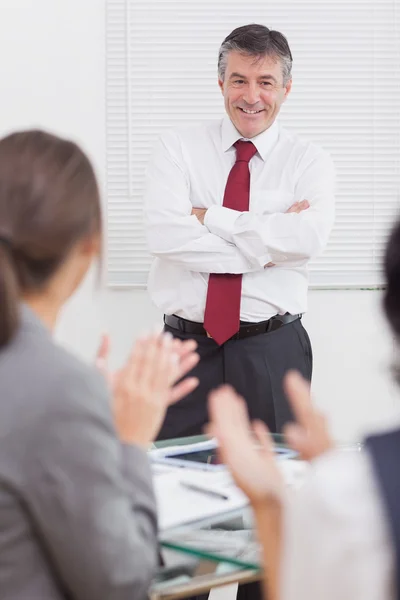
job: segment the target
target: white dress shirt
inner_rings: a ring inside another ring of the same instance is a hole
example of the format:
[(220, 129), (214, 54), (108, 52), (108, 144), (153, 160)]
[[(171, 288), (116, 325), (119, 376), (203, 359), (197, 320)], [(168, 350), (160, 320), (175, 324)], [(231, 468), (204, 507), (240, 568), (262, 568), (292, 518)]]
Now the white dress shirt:
[[(209, 273), (243, 273), (241, 309), (241, 320), (255, 322), (267, 319), (278, 313), (304, 313), (307, 307), (308, 261), (322, 250), (326, 243), (334, 221), (334, 168), (330, 156), (316, 145), (301, 140), (275, 122), (269, 129), (251, 140), (258, 150), (250, 162), (250, 203), (248, 212), (239, 212), (222, 206), (226, 182), (237, 155), (233, 145), (241, 136), (227, 116), (222, 120), (198, 126), (184, 127), (165, 133), (157, 144), (147, 174), (145, 213), (149, 250), (155, 258), (150, 273), (148, 288), (153, 302), (167, 314), (176, 314), (189, 320), (203, 322)], [(310, 208), (299, 214), (285, 214), (289, 207), (300, 200), (309, 200)], [(193, 208), (207, 208), (203, 226), (191, 212)], [(275, 263), (274, 267), (264, 267), (270, 262)]]
[(291, 499), (286, 509), (282, 577), (282, 600), (396, 600), (394, 583), (395, 573), (394, 550), (386, 523), (383, 507), (368, 451), (348, 452), (335, 450), (317, 459), (305, 484)]

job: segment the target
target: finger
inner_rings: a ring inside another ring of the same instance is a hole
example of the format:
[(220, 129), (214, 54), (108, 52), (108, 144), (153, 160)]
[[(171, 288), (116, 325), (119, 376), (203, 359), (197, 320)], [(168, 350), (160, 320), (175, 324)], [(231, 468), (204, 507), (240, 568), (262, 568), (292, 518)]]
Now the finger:
[(189, 394), (195, 389), (196, 389), (199, 384), (199, 379), (194, 377), (190, 377), (192, 378), (187, 378), (172, 388), (170, 392), (168, 403), (169, 405), (177, 402)]
[(144, 388), (159, 388), (160, 384), (160, 378), (164, 377), (167, 367), (168, 353), (168, 349), (171, 345), (172, 337), (170, 334), (166, 333), (162, 335), (151, 335), (143, 349), (143, 361), (140, 376), (141, 382)]
[(176, 352), (173, 351), (173, 341), (172, 336), (165, 334), (157, 338), (156, 352), (152, 357), (153, 363), (151, 366), (151, 384), (155, 392), (159, 392), (157, 399), (167, 401), (168, 396), (167, 394), (172, 383), (178, 379), (179, 365), (179, 358)]
[(297, 422), (304, 426), (306, 428), (310, 427), (316, 413), (311, 402), (310, 385), (297, 371), (291, 371), (284, 377), (284, 390), (288, 398)]
[(221, 418), (223, 421), (223, 414), (229, 409), (230, 403), (232, 405), (237, 397), (235, 390), (230, 386), (225, 384), (211, 391), (208, 396), (208, 407), (210, 416), (212, 422), (218, 422)]
[(299, 453), (300, 457), (306, 460), (310, 457), (311, 451), (311, 441), (306, 431), (302, 427), (297, 424), (292, 423), (287, 425), (284, 429), (284, 433), (286, 441), (290, 448), (294, 450)]
[(210, 393), (209, 398), (209, 411), (210, 421), (214, 424), (220, 438), (232, 438), (236, 440), (240, 438), (243, 440), (251, 437), (250, 430), (250, 424), (246, 404), (244, 400), (229, 386), (224, 385)]
[(135, 381), (138, 376), (140, 372), (144, 356), (144, 349), (149, 339), (149, 335), (143, 335), (138, 337), (135, 342), (127, 359), (125, 365), (123, 369), (124, 375)]
[(259, 420), (254, 420), (252, 426), (253, 432), (263, 451), (269, 454), (274, 453), (274, 443), (271, 436), (268, 428), (265, 423)]
[(173, 383), (180, 379), (190, 372), (198, 363), (201, 357), (196, 353), (192, 353), (186, 357), (179, 363), (176, 378)]
[(184, 341), (174, 337), (173, 342), (173, 349), (180, 357), (184, 357), (184, 356), (193, 352), (196, 350), (198, 345), (196, 341), (192, 339), (184, 340)]
[(110, 339), (108, 334), (103, 334), (100, 343), (99, 347), (97, 351), (95, 363), (98, 368), (102, 369), (106, 368), (109, 356), (110, 346)]
[(294, 212), (298, 213), (299, 215), (302, 211), (307, 210), (310, 206), (309, 202), (305, 200), (298, 203)]
[(295, 203), (285, 212), (288, 213), (296, 212), (297, 209), (299, 204), (298, 202)]
[(107, 357), (107, 356), (109, 352), (110, 342), (110, 338), (108, 334), (104, 333), (103, 335), (102, 333), (100, 344), (97, 352), (97, 356), (103, 358)]
[[(113, 410), (118, 413), (123, 402), (122, 401), (122, 396), (120, 393), (116, 393), (118, 394), (113, 393), (112, 400), (112, 404)], [(124, 370), (120, 368), (120, 370), (114, 373), (114, 378), (113, 385), (115, 384), (116, 388), (120, 389), (119, 388), (123, 381), (124, 374)]]

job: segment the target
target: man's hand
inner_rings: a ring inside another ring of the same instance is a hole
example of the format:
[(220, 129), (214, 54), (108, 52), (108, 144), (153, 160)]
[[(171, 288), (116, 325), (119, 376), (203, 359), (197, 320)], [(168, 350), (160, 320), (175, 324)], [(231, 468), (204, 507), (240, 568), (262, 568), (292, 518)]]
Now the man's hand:
[(199, 221), (203, 226), (204, 224), (204, 218), (207, 211), (207, 209), (193, 208), (191, 214), (196, 216)]
[(305, 210), (309, 208), (310, 206), (309, 202), (306, 200), (302, 200), (304, 201), (297, 202), (292, 205), (286, 212), (286, 214), (291, 213), (296, 213), (298, 214)]
[[(309, 202), (306, 200), (298, 202), (297, 202), (292, 205), (286, 212), (286, 214), (291, 213), (296, 213), (298, 214), (305, 210), (307, 210), (310, 206)], [(276, 263), (270, 262), (265, 265), (264, 264), (264, 268), (274, 267)]]

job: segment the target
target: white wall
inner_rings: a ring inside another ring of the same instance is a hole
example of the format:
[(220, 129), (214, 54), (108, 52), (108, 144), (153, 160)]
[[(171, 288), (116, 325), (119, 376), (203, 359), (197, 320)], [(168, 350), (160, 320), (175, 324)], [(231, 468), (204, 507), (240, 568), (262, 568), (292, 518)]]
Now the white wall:
[[(105, 0), (2, 0), (0, 8), (0, 135), (17, 128), (30, 127), (43, 127), (71, 137), (84, 145), (95, 164), (101, 183), (104, 183), (105, 149)], [(304, 321), (313, 341), (315, 366), (313, 387), (317, 401), (330, 416), (335, 435), (343, 439), (355, 438), (366, 428), (392, 419), (397, 410), (398, 396), (391, 384), (388, 371), (393, 352), (393, 343), (387, 332), (380, 313), (380, 293), (367, 291), (311, 291), (309, 302), (309, 311)], [(113, 339), (113, 365), (118, 364), (123, 358), (137, 333), (161, 321), (161, 314), (150, 304), (145, 291), (95, 291), (93, 277), (86, 282), (64, 311), (57, 333), (59, 340), (86, 359), (91, 360), (101, 331), (108, 331)]]

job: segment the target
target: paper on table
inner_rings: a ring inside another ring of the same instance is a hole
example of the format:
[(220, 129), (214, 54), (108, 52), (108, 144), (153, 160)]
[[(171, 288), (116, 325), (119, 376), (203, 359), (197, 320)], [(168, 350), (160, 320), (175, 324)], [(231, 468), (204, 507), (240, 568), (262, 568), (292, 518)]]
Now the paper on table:
[[(247, 498), (235, 484), (227, 470), (212, 472), (201, 471), (187, 468), (182, 468), (153, 463), (153, 480), (158, 508), (158, 518), (160, 532), (211, 517), (222, 515), (227, 512), (245, 508), (249, 503)], [(276, 461), (282, 472), (286, 484), (293, 489), (298, 489), (302, 484), (306, 476), (309, 466), (304, 461), (292, 460)], [(200, 492), (183, 487), (182, 482), (200, 485), (227, 495), (229, 500), (212, 497)]]
[[(158, 516), (159, 528), (161, 532), (176, 527), (211, 517), (222, 515), (227, 512), (243, 508), (248, 505), (248, 499), (236, 486), (227, 472), (218, 473), (200, 472), (196, 470), (184, 469), (170, 469), (163, 472), (157, 470), (154, 474), (153, 480), (158, 508)], [(205, 486), (216, 491), (220, 491), (228, 496), (228, 500), (212, 497), (200, 492), (186, 488), (182, 485), (181, 481)]]

